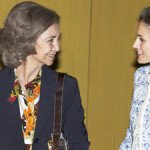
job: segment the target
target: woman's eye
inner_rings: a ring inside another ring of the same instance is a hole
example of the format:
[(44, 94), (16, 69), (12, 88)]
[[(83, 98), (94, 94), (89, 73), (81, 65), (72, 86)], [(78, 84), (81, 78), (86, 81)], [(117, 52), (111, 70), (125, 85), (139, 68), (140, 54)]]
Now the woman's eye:
[(54, 39), (53, 38), (49, 40), (49, 42), (53, 42)]
[(48, 42), (46, 43), (50, 43), (50, 44), (55, 40), (53, 38), (46, 41)]
[(141, 42), (144, 41), (146, 41), (142, 38), (139, 38)]

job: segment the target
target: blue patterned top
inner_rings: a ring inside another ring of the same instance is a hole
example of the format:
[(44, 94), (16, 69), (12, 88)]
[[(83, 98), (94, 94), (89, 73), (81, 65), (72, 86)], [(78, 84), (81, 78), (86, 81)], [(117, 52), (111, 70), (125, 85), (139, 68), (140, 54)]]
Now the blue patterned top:
[(131, 108), (130, 116), (130, 120), (129, 127), (127, 130), (126, 136), (124, 140), (121, 145), (119, 150), (150, 150), (150, 85), (150, 65), (142, 67), (141, 67), (135, 72), (134, 81), (134, 90)]

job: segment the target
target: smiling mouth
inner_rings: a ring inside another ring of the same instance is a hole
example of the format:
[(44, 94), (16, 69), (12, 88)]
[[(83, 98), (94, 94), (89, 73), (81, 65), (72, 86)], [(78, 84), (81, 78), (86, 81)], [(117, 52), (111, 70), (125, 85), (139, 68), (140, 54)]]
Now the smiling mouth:
[(47, 56), (53, 59), (55, 58), (55, 54), (53, 55), (49, 55)]
[(137, 51), (138, 56), (139, 55), (143, 55), (144, 53), (141, 51)]
[(137, 53), (138, 57), (141, 58), (144, 56), (144, 53)]

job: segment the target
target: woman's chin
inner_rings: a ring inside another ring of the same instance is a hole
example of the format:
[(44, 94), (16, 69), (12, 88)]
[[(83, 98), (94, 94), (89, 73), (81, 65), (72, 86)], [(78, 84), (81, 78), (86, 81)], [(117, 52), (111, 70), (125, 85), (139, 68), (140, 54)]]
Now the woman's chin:
[(139, 59), (136, 61), (140, 64), (146, 64), (150, 63), (150, 60), (148, 61), (149, 60)]
[(46, 66), (51, 66), (53, 63), (53, 61), (45, 63)]

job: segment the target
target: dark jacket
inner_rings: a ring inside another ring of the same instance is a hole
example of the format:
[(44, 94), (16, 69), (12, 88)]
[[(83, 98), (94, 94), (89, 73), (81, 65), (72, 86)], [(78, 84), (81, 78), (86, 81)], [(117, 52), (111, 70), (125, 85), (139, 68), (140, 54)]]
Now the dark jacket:
[[(8, 101), (8, 99), (13, 88), (14, 80), (15, 77), (13, 69), (6, 68), (0, 71), (0, 150), (23, 150), (25, 149), (23, 136), (19, 109), (18, 100), (12, 103)], [(78, 86), (76, 79), (66, 74), (64, 82), (64, 92), (62, 117), (62, 131), (65, 137), (69, 144), (70, 150), (88, 150), (89, 143), (88, 142), (87, 132), (84, 123), (84, 115), (83, 108), (81, 102)], [(48, 150), (47, 143), (50, 138), (50, 136), (53, 131), (54, 99), (57, 86), (57, 80), (56, 82), (57, 73), (46, 66), (43, 66), (42, 69), (41, 87), (40, 96), (40, 104), (39, 108), (37, 121), (33, 143), (33, 150)]]

